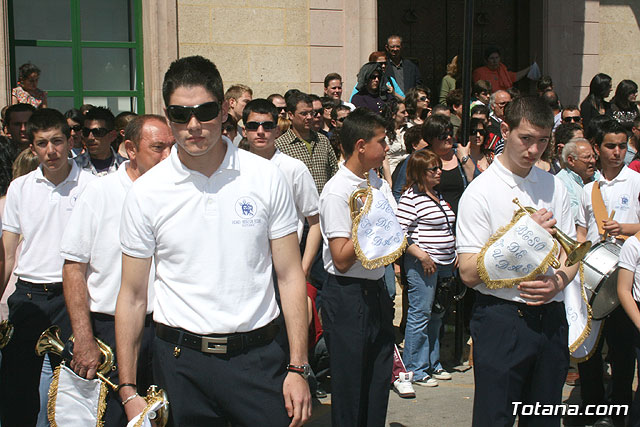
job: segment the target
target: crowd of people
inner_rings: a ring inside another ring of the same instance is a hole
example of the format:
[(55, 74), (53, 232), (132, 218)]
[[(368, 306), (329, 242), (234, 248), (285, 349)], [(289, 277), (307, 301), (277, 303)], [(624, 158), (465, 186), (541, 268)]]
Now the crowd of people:
[[(522, 94), (512, 86), (532, 69), (511, 72), (502, 64), (497, 46), (485, 50), (486, 65), (474, 70), (469, 135), (462, 135), (463, 105), (460, 57), (453, 58), (437, 92), (423, 85), (418, 66), (402, 56), (402, 37), (393, 34), (360, 70), (348, 101), (339, 73), (326, 75), (322, 97), (295, 89), (254, 100), (252, 88), (238, 83), (224, 90), (216, 65), (199, 55), (173, 61), (163, 80), (164, 116), (128, 112), (115, 115), (106, 107), (86, 105), (63, 113), (47, 107), (47, 93), (37, 87), (40, 70), (31, 63), (19, 68), (19, 86), (12, 91), (12, 104), (3, 110), (3, 133), (0, 142), (0, 189), (2, 193), (3, 315), (14, 327), (13, 337), (3, 349), (0, 370), (0, 421), (2, 426), (48, 426), (47, 398), (56, 366), (62, 362), (58, 355), (37, 356), (33, 350), (40, 333), (56, 324), (64, 341), (74, 334), (73, 353), (65, 363), (81, 378), (94, 379), (102, 360), (96, 337), (116, 351), (117, 367), (107, 376), (120, 387), (107, 395), (105, 426), (124, 426), (148, 404), (140, 395), (153, 383), (168, 391), (171, 425), (302, 425), (311, 416), (311, 397), (324, 398), (330, 390), (333, 426), (384, 425), (390, 389), (407, 398), (416, 397), (414, 385), (436, 387), (439, 381), (455, 380), (440, 357), (440, 345), (452, 294), (444, 289), (458, 279), (474, 291), (466, 294), (465, 325), (470, 328), (475, 384), (473, 426), (512, 425), (516, 417), (532, 425), (560, 425), (560, 415), (542, 417), (514, 413), (512, 402), (560, 404), (570, 364), (563, 292), (577, 275), (577, 267), (543, 268), (539, 276), (523, 279), (513, 287), (493, 288), (479, 271), (481, 251), (513, 218), (513, 197), (534, 208), (533, 222), (553, 235), (557, 228), (575, 239), (596, 244), (608, 237), (621, 247), (618, 292), (621, 304), (604, 322), (590, 358), (578, 364), (582, 405), (625, 404), (633, 407), (627, 421), (640, 424), (640, 394), (632, 401), (633, 368), (640, 357), (640, 120), (636, 82), (622, 79), (610, 101), (612, 77), (600, 73), (592, 79), (588, 95), (580, 105), (562, 105), (549, 75), (538, 79), (536, 95)], [(407, 238), (406, 252), (392, 263), (369, 266), (353, 223), (367, 209), (355, 190), (367, 190)], [(393, 326), (396, 283), (402, 290), (403, 318), (399, 340)], [(574, 417), (575, 422), (623, 425), (625, 417)], [(603, 341), (612, 370), (611, 392), (604, 388)]]

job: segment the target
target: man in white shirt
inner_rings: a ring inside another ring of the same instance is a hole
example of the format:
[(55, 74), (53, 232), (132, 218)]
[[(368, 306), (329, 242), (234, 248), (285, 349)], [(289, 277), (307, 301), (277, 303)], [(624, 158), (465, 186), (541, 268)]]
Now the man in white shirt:
[[(229, 104), (224, 101), (222, 79), (215, 65), (205, 58), (194, 56), (179, 59), (171, 64), (163, 83), (165, 111), (178, 146), (168, 158), (132, 184), (124, 205), (120, 233), (123, 256), (122, 284), (116, 308), (116, 337), (121, 383), (135, 383), (137, 356), (147, 303), (147, 282), (152, 256), (156, 267), (154, 318), (156, 325), (153, 360), (154, 378), (167, 393), (171, 405), (170, 422), (176, 425), (301, 425), (309, 418), (311, 409), (308, 384), (306, 291), (297, 242), (297, 220), (290, 192), (281, 172), (269, 161), (239, 149), (221, 135), (221, 126), (228, 113)], [(119, 390), (129, 420), (145, 408), (145, 401), (136, 395), (136, 387), (129, 386)], [(279, 310), (274, 293), (273, 270), (277, 278), (290, 349), (288, 354), (277, 340)]]
[[(27, 123), (27, 133), (31, 149), (38, 158), (40, 165), (36, 170), (13, 181), (9, 186), (3, 218), (3, 236), (5, 251), (5, 271), (0, 290), (0, 295), (4, 291), (14, 267), (16, 249), (22, 236), (22, 247), (15, 273), (18, 277), (15, 291), (9, 299), (9, 319), (15, 327), (13, 338), (3, 350), (3, 357), (0, 375), (0, 411), (2, 424), (9, 426), (35, 425), (40, 406), (38, 388), (44, 358), (36, 355), (34, 350), (37, 339), (44, 330), (54, 324), (60, 327), (63, 341), (69, 337), (71, 330), (62, 292), (62, 269), (63, 261), (59, 253), (60, 240), (74, 205), (88, 182), (95, 179), (93, 175), (80, 169), (68, 156), (70, 148), (70, 129), (63, 115), (55, 110), (46, 108), (35, 111)], [(51, 356), (52, 365), (59, 363), (59, 358)]]
[[(600, 159), (601, 175), (597, 180), (584, 186), (580, 206), (576, 220), (578, 241), (590, 240), (594, 245), (601, 241), (605, 233), (614, 238), (621, 246), (627, 236), (632, 236), (640, 230), (640, 175), (626, 166), (624, 160), (627, 148), (627, 135), (625, 129), (616, 121), (612, 119), (601, 124), (601, 131), (595, 137), (594, 148)], [(635, 356), (632, 344), (634, 327), (622, 307), (617, 307), (605, 321), (602, 334), (608, 342), (612, 371), (611, 397), (606, 400), (603, 379), (602, 354), (602, 339), (598, 344), (592, 358), (578, 365), (581, 381), (581, 396), (583, 405), (611, 403), (631, 405), (633, 376), (635, 367)], [(591, 197), (597, 182), (607, 216), (597, 220), (594, 213), (598, 210)], [(613, 212), (613, 218), (608, 219)]]
[[(115, 327), (114, 320), (116, 301), (121, 282), (121, 267), (122, 255), (119, 232), (122, 209), (127, 192), (135, 180), (169, 155), (174, 138), (164, 117), (156, 115), (143, 115), (133, 119), (125, 129), (124, 141), (129, 159), (116, 172), (91, 183), (77, 202), (66, 229), (61, 245), (61, 255), (65, 260), (63, 270), (64, 294), (75, 339), (72, 359), (70, 366), (79, 376), (89, 379), (94, 378), (101, 361), (101, 354), (94, 337), (99, 338), (115, 351)], [(151, 382), (151, 344), (154, 335), (151, 315), (152, 303), (147, 306), (142, 350), (139, 357), (137, 385), (144, 391)], [(112, 392), (108, 394), (107, 407), (104, 417), (105, 427), (126, 425), (127, 419), (117, 394)], [(117, 371), (112, 371), (109, 376), (113, 383), (118, 383)], [(150, 292), (154, 277), (150, 277)]]
[(298, 237), (301, 241), (304, 222), (305, 218), (309, 222), (309, 227), (302, 258), (302, 266), (306, 278), (309, 274), (315, 255), (320, 248), (321, 240), (318, 211), (318, 201), (319, 197), (312, 177), (305, 164), (299, 160), (284, 154), (275, 147), (277, 120), (277, 108), (270, 102), (263, 99), (257, 99), (248, 103), (243, 112), (243, 121), (245, 125), (245, 134), (250, 146), (250, 152), (272, 161), (284, 175), (292, 194), (298, 217)]
[[(523, 281), (512, 288), (489, 289), (480, 279), (477, 267), (478, 254), (489, 239), (499, 228), (508, 225), (517, 208), (512, 201), (516, 196), (523, 205), (537, 208), (533, 220), (552, 234), (554, 226), (571, 236), (576, 236), (566, 189), (558, 179), (534, 166), (550, 142), (554, 116), (551, 110), (540, 97), (515, 98), (507, 108), (501, 128), (505, 145), (504, 151), (488, 169), (471, 183), (461, 198), (457, 226), (457, 245), (461, 277), (465, 284), (478, 292), (471, 319), (471, 333), (474, 344), (474, 368), (475, 386), (473, 426), (512, 425), (520, 408), (514, 406), (514, 401), (526, 404), (562, 404), (562, 389), (569, 365), (567, 325), (563, 300), (563, 290), (574, 277), (577, 267), (562, 267), (554, 272), (550, 267), (547, 272), (530, 281)], [(531, 417), (520, 414), (520, 420), (532, 425), (560, 425), (560, 416)], [(562, 253), (561, 264), (566, 256)]]

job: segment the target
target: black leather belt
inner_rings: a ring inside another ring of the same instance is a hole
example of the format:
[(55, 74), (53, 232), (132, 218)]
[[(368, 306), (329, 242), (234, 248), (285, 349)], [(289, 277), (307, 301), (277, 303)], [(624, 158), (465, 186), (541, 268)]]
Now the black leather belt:
[(156, 336), (161, 339), (175, 345), (187, 347), (204, 353), (223, 354), (237, 354), (248, 348), (262, 346), (272, 341), (278, 332), (279, 328), (275, 320), (267, 325), (258, 329), (248, 332), (244, 332), (229, 334), (215, 334), (204, 336), (188, 332), (182, 329), (171, 327), (163, 324), (157, 323), (155, 328)]
[(50, 283), (35, 283), (26, 281), (20, 278), (17, 279), (17, 284), (27, 287), (32, 291), (41, 291), (55, 293), (62, 293), (62, 286), (63, 286), (62, 282)]

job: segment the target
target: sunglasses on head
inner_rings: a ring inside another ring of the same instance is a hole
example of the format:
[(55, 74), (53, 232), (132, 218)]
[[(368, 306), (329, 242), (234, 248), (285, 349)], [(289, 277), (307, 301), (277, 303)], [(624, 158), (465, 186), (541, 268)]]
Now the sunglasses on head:
[(172, 122), (182, 124), (188, 123), (192, 115), (200, 122), (206, 122), (214, 119), (220, 114), (220, 105), (214, 101), (203, 103), (203, 104), (192, 106), (169, 105), (167, 108), (167, 118)]
[(106, 128), (91, 128), (83, 127), (82, 129), (82, 133), (84, 137), (89, 137), (89, 136), (92, 132), (94, 136), (98, 138), (103, 137), (108, 134), (111, 130)]
[(252, 131), (256, 131), (258, 130), (260, 126), (262, 126), (264, 130), (271, 130), (275, 129), (277, 125), (274, 121), (267, 121), (261, 122), (252, 121), (245, 123), (245, 126), (246, 130)]
[(562, 119), (564, 121), (562, 122), (568, 123), (572, 122), (579, 123), (581, 119), (581, 116), (567, 116)]

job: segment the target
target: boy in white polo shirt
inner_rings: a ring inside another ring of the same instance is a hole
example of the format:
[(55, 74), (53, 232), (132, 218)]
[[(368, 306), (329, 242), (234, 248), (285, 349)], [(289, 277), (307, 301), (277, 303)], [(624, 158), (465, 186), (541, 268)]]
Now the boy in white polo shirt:
[[(215, 65), (205, 58), (194, 56), (179, 59), (171, 64), (163, 83), (165, 112), (176, 140), (177, 149), (164, 161), (134, 182), (125, 201), (120, 233), (123, 256), (122, 284), (116, 308), (116, 337), (120, 382), (135, 383), (137, 356), (147, 303), (147, 282), (152, 256), (156, 267), (154, 314), (156, 329), (153, 358), (154, 378), (167, 392), (171, 406), (170, 421), (173, 425), (232, 425), (299, 426), (309, 418), (311, 410), (308, 384), (306, 292), (297, 239), (297, 218), (289, 189), (280, 171), (270, 162), (236, 147), (220, 133), (229, 108), (223, 97), (222, 79)], [(272, 276), (275, 269), (291, 353), (287, 355), (277, 340), (279, 308), (276, 302)], [(136, 387), (128, 386), (119, 390), (128, 418), (132, 418), (143, 410), (146, 401), (136, 395)]]
[[(40, 109), (33, 113), (27, 124), (27, 133), (32, 149), (41, 164), (36, 170), (13, 181), (8, 189), (3, 221), (3, 236), (5, 248), (5, 273), (0, 291), (4, 290), (14, 266), (14, 255), (21, 237), (24, 241), (15, 273), (18, 277), (15, 291), (9, 299), (9, 320), (14, 324), (15, 330), (13, 338), (3, 350), (3, 360), (0, 376), (0, 410), (2, 425), (35, 425), (39, 409), (38, 385), (44, 357), (37, 357), (34, 350), (37, 339), (43, 331), (53, 324), (60, 326), (62, 339), (66, 340), (71, 332), (62, 292), (62, 258), (59, 251), (61, 237), (77, 198), (94, 176), (81, 170), (68, 156), (70, 148), (70, 129), (63, 115), (54, 109)], [(60, 363), (58, 358), (51, 356), (53, 364)]]
[[(121, 281), (121, 267), (122, 253), (120, 245), (119, 232), (122, 209), (127, 192), (135, 180), (168, 156), (174, 139), (164, 117), (156, 115), (142, 115), (134, 118), (126, 127), (124, 137), (129, 160), (123, 163), (117, 171), (92, 182), (78, 200), (70, 219), (61, 243), (61, 254), (65, 260), (63, 270), (64, 292), (66, 304), (75, 338), (72, 359), (70, 366), (79, 376), (89, 379), (95, 378), (96, 370), (102, 360), (95, 338), (99, 338), (115, 351), (115, 329), (114, 318), (116, 303)], [(151, 303), (147, 306), (142, 349), (139, 358), (137, 384), (142, 391), (152, 384), (151, 365), (151, 343), (154, 336), (151, 312), (153, 307)], [(127, 419), (117, 393), (109, 393), (104, 418), (105, 427), (125, 426)], [(116, 369), (108, 375), (115, 384), (119, 383)], [(153, 297), (152, 289), (153, 277), (150, 277), (149, 298)]]
[[(356, 256), (352, 239), (352, 223), (349, 206), (350, 195), (357, 189), (367, 187), (366, 172), (372, 187), (379, 188), (384, 184), (373, 169), (380, 167), (388, 150), (385, 140), (385, 122), (381, 117), (365, 109), (356, 109), (345, 120), (341, 129), (340, 141), (347, 160), (325, 186), (320, 197), (320, 222), (323, 239), (323, 259), (328, 278), (322, 289), (323, 328), (330, 355), (332, 394), (332, 426), (383, 426), (385, 422), (391, 378), (394, 339), (392, 303), (383, 281), (385, 267), (369, 270), (364, 268)], [(394, 206), (396, 204), (387, 185), (387, 197)]]
[(298, 217), (298, 239), (302, 239), (302, 231), (305, 218), (309, 224), (309, 230), (306, 240), (302, 260), (302, 266), (306, 278), (320, 246), (322, 237), (320, 231), (318, 209), (318, 201), (319, 197), (312, 176), (304, 163), (297, 159), (282, 153), (275, 145), (277, 121), (277, 109), (271, 102), (264, 99), (255, 99), (247, 104), (243, 112), (243, 122), (245, 126), (245, 135), (249, 143), (251, 152), (271, 161), (276, 164), (284, 176), (291, 190)]
[[(594, 245), (601, 241), (605, 232), (621, 245), (627, 236), (632, 236), (640, 230), (640, 175), (626, 166), (624, 162), (628, 139), (625, 129), (616, 121), (612, 119), (602, 123), (600, 132), (595, 137), (594, 150), (599, 155), (601, 170), (600, 179), (584, 186), (576, 220), (578, 241), (590, 240)], [(633, 325), (621, 306), (617, 307), (604, 321), (602, 335), (608, 344), (612, 371), (611, 393), (610, 402), (616, 404), (631, 404), (633, 375), (635, 367), (635, 357), (632, 344), (633, 340)], [(606, 403), (601, 351), (603, 342), (602, 337), (594, 353), (589, 360), (578, 364), (581, 381), (581, 396), (583, 405), (596, 405)], [(592, 195), (599, 190), (593, 188), (597, 183), (605, 210), (597, 221), (594, 212), (599, 212), (597, 199), (592, 199)], [(613, 219), (608, 219), (613, 212)]]

